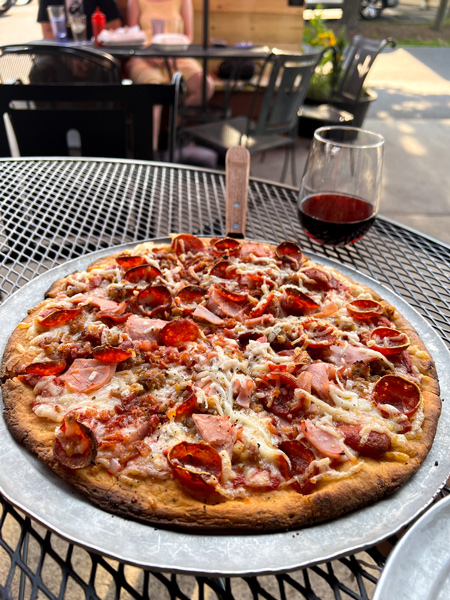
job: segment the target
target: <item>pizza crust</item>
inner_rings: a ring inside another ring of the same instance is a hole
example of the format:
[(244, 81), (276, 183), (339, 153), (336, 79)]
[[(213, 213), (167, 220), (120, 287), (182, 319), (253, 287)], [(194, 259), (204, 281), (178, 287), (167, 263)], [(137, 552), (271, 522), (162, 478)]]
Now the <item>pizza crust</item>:
[[(33, 391), (16, 377), (35, 358), (27, 349), (27, 327), (22, 325), (15, 330), (7, 344), (2, 363), (4, 415), (9, 428), (17, 441), (35, 454), (62, 478), (102, 509), (120, 516), (158, 525), (204, 531), (208, 530), (277, 531), (303, 527), (327, 520), (338, 518), (342, 515), (370, 504), (398, 490), (414, 475), (427, 456), (434, 438), (441, 407), (436, 369), (433, 361), (417, 332), (401, 314), (395, 311), (392, 320), (397, 329), (405, 332), (411, 340), (411, 359), (422, 376), (422, 389), (424, 417), (420, 439), (409, 440), (408, 446), (409, 460), (404, 463), (392, 460), (361, 459), (361, 469), (350, 477), (333, 481), (321, 481), (310, 494), (303, 495), (290, 488), (280, 489), (273, 492), (256, 492), (245, 498), (212, 503), (202, 501), (185, 492), (174, 479), (162, 480), (155, 478), (117, 477), (108, 473), (101, 465), (91, 465), (82, 469), (74, 470), (62, 466), (53, 454), (55, 423), (37, 417), (31, 409), (34, 398)], [(55, 282), (47, 294), (51, 298), (37, 305), (22, 323), (31, 324), (34, 318), (62, 289), (64, 278)], [(113, 257), (109, 256), (96, 261), (88, 269), (99, 268), (108, 265)], [(379, 295), (365, 286), (358, 286), (370, 291), (373, 298), (383, 301)], [(335, 271), (336, 276), (352, 285), (352, 280)]]

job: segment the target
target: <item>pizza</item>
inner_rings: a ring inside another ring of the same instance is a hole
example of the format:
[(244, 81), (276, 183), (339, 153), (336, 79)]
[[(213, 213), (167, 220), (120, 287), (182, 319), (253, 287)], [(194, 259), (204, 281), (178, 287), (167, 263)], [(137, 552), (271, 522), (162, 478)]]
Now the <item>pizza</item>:
[(182, 529), (276, 531), (299, 528), (332, 519), (375, 502), (399, 489), (419, 469), (432, 445), (440, 412), (439, 386), (433, 359), (411, 324), (375, 291), (332, 268), (313, 262), (295, 242), (286, 241), (276, 245), (229, 238), (203, 238), (181, 233), (166, 243), (146, 242), (97, 260), (83, 272), (75, 272), (54, 282), (44, 300), (31, 309), (8, 340), (2, 363), (4, 417), (14, 437), (100, 508), (126, 518)]

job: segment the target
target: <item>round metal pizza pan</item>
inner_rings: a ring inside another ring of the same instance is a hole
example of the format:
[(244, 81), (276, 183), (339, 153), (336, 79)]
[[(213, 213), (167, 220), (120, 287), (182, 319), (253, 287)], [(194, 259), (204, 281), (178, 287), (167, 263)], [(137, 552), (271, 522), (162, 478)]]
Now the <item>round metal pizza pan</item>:
[(390, 599), (405, 600), (412, 598), (419, 598), (423, 600), (448, 600), (450, 587), (450, 556), (449, 551), (450, 529), (450, 495), (438, 502), (417, 521), (395, 547), (387, 562), (376, 588), (373, 600), (386, 600)]
[[(67, 540), (101, 554), (131, 564), (156, 570), (197, 575), (235, 576), (280, 573), (323, 562), (370, 547), (396, 532), (421, 514), (430, 504), (445, 482), (450, 470), (450, 411), (445, 401), (435, 440), (428, 456), (416, 475), (395, 494), (373, 505), (346, 515), (339, 519), (296, 531), (260, 534), (193, 534), (154, 527), (118, 517), (101, 510), (79, 495), (33, 455), (17, 444), (10, 434), (4, 419), (0, 419), (0, 454), (2, 461), (0, 472), (0, 492), (15, 506)], [(9, 298), (0, 308), (0, 353), (4, 351), (6, 342), (18, 323), (25, 317), (27, 310), (37, 304), (54, 281), (76, 270), (83, 270), (96, 259), (135, 245), (128, 244), (99, 251), (68, 262), (37, 277)], [(442, 390), (450, 389), (450, 354), (445, 344), (420, 314), (396, 294), (359, 272), (333, 261), (308, 253), (313, 260), (336, 268), (357, 282), (368, 285), (398, 309), (416, 329), (433, 357), (436, 364)], [(168, 242), (169, 238), (159, 238), (156, 243)]]

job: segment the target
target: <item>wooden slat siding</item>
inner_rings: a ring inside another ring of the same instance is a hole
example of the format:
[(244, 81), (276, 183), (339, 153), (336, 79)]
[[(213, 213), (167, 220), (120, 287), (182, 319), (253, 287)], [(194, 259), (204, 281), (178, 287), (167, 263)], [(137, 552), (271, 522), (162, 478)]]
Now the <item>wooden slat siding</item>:
[[(210, 20), (209, 37), (224, 39), (229, 45), (244, 42), (250, 41), (255, 45), (266, 45), (291, 50), (301, 50), (303, 31), (303, 7), (293, 7), (288, 5), (288, 0), (233, 0), (229, 1), (219, 0), (209, 0)], [(194, 12), (194, 19), (195, 43), (202, 43), (203, 11), (203, 0), (193, 0)]]

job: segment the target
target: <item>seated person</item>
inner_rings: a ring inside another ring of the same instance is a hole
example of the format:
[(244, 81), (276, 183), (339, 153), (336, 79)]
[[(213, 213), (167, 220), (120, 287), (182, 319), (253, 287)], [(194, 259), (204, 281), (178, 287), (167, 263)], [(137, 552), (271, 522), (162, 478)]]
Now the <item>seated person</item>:
[[(128, 27), (139, 25), (150, 41), (153, 36), (152, 19), (160, 19), (175, 22), (181, 20), (184, 27), (184, 34), (192, 43), (193, 33), (193, 13), (192, 0), (128, 0)], [(167, 71), (166, 61), (161, 58), (141, 58), (135, 57), (130, 59), (127, 66), (130, 79), (136, 84), (159, 83), (169, 83), (172, 75)], [(182, 73), (186, 86), (186, 105), (193, 106), (201, 106), (203, 97), (203, 69), (199, 62), (191, 58), (177, 58), (176, 61), (168, 61), (173, 69)], [(211, 76), (206, 77), (206, 100), (210, 99), (214, 92), (214, 84)], [(155, 116), (154, 149), (158, 148), (156, 142), (159, 131), (159, 116), (161, 111), (155, 110)]]
[[(44, 39), (54, 39), (54, 38), (47, 11), (47, 7), (51, 5), (66, 5), (67, 22), (69, 22), (70, 15), (81, 14), (85, 14), (87, 18), (86, 20), (87, 30), (87, 39), (91, 40), (92, 34), (91, 16), (95, 12), (97, 5), (106, 17), (106, 25), (107, 29), (116, 29), (122, 26), (122, 18), (117, 4), (115, 0), (65, 0), (39, 0), (38, 16), (37, 20), (41, 25), (42, 33)], [(70, 27), (68, 27), (68, 38), (71, 39), (71, 34)]]

